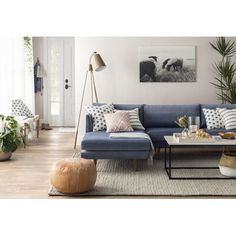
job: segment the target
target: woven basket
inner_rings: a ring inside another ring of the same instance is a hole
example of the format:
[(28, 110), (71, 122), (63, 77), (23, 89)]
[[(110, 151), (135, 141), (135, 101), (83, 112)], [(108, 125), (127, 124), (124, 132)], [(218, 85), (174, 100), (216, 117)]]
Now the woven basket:
[(222, 175), (230, 177), (236, 177), (236, 153), (222, 153), (222, 155), (219, 164), (219, 168)]

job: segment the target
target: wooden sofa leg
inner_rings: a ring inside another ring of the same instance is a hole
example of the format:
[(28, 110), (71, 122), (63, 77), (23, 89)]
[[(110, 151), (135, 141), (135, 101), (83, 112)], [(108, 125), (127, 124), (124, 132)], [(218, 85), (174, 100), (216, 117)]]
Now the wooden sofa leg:
[(93, 160), (96, 167), (97, 164), (97, 160), (96, 159)]
[(134, 171), (138, 171), (139, 164), (139, 160), (133, 160), (134, 170)]
[(157, 148), (157, 157), (160, 158), (161, 152), (161, 148)]

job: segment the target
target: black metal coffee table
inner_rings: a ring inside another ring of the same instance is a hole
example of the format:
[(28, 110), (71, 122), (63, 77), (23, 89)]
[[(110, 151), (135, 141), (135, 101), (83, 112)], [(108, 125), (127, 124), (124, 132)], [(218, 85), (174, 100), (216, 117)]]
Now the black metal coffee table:
[[(196, 148), (203, 147), (222, 147), (223, 151), (225, 147), (236, 147), (236, 140), (230, 140), (222, 139), (218, 141), (206, 143), (193, 142), (191, 143), (187, 142), (185, 143), (183, 142), (179, 143), (172, 137), (174, 136), (164, 136), (166, 142), (165, 147), (165, 154), (164, 167), (169, 178), (169, 179), (176, 180), (201, 180), (199, 179), (206, 180), (212, 180), (216, 179), (221, 180), (236, 179), (236, 177), (185, 177), (180, 177), (182, 176), (174, 177), (172, 175), (172, 171), (176, 169), (220, 169), (217, 167), (198, 167), (194, 166), (182, 167), (178, 166), (178, 167), (172, 165), (172, 149), (175, 148), (182, 147), (180, 148), (188, 147), (192, 147)], [(167, 154), (167, 149), (168, 151), (168, 155)], [(168, 159), (167, 161), (167, 155)]]

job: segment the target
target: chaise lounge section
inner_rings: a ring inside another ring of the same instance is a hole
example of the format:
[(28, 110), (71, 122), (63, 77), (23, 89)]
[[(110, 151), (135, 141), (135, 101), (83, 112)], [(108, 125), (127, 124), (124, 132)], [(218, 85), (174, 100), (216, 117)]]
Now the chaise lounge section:
[[(134, 164), (135, 171), (138, 167), (138, 160), (144, 159), (148, 159), (150, 154), (151, 147), (150, 140), (143, 138), (110, 138), (108, 133), (105, 131), (101, 131), (93, 132), (93, 123), (91, 115), (87, 114), (86, 117), (86, 133), (81, 143), (81, 156), (82, 158), (98, 160), (96, 159), (128, 159), (133, 160)], [(137, 108), (139, 109), (139, 117), (142, 124), (144, 122), (143, 117), (143, 111), (144, 105), (137, 105), (127, 104), (129, 105), (121, 104), (114, 104), (114, 108), (118, 110), (131, 110)], [(137, 132), (145, 132), (143, 131), (134, 131)]]

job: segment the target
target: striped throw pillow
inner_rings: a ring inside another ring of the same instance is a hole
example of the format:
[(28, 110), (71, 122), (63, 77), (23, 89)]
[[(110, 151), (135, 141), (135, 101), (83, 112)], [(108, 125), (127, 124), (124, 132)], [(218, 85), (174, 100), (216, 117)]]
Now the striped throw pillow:
[[(145, 130), (145, 129), (140, 121), (139, 116), (139, 110), (140, 109), (136, 108), (132, 110), (127, 110), (127, 112), (129, 112), (130, 123), (133, 129), (136, 130)], [(123, 110), (115, 110), (118, 111), (125, 111)]]
[(219, 113), (222, 119), (225, 126), (226, 130), (229, 130), (236, 129), (236, 109), (217, 108), (217, 110)]

